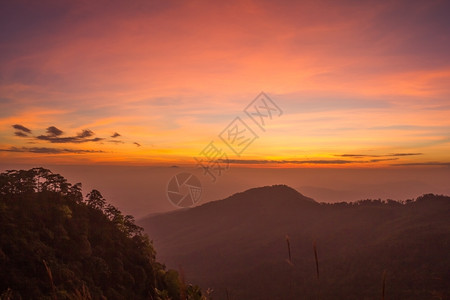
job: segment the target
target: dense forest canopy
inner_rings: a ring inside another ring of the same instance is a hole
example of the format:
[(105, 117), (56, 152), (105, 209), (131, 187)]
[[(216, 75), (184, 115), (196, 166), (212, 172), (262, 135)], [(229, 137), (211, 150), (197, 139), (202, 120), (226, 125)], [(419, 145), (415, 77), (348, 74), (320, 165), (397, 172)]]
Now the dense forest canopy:
[(136, 225), (132, 216), (122, 214), (119, 209), (108, 203), (98, 190), (93, 190), (83, 197), (80, 183), (71, 184), (62, 176), (43, 168), (34, 168), (29, 170), (10, 170), (0, 174), (0, 299), (206, 299), (198, 286), (186, 284), (183, 277), (176, 271), (167, 269), (155, 260), (155, 251), (147, 235), (144, 234), (142, 228)]

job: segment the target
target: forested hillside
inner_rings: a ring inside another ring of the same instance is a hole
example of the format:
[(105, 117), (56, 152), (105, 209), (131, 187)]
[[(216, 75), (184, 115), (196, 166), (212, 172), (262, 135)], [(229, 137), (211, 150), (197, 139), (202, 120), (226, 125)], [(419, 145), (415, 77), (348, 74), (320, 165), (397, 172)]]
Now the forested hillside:
[(450, 197), (428, 194), (405, 202), (373, 200), (365, 200), (354, 203), (344, 203), (328, 204), (315, 202), (289, 187), (281, 185), (251, 189), (219, 201), (211, 202), (191, 209), (153, 216), (139, 222), (151, 236), (158, 250), (158, 257), (169, 266), (182, 266), (187, 276), (202, 286), (214, 288), (214, 299), (355, 299), (381, 299), (384, 291), (384, 299), (450, 299)]
[(183, 278), (175, 270), (166, 270), (165, 266), (155, 261), (155, 251), (148, 237), (143, 233), (142, 228), (136, 225), (132, 216), (124, 215), (115, 207), (107, 203), (99, 191), (93, 190), (83, 199), (80, 184), (71, 184), (62, 176), (41, 168), (35, 168), (30, 170), (10, 171), (0, 174), (0, 299), (204, 299), (199, 288), (185, 283)]

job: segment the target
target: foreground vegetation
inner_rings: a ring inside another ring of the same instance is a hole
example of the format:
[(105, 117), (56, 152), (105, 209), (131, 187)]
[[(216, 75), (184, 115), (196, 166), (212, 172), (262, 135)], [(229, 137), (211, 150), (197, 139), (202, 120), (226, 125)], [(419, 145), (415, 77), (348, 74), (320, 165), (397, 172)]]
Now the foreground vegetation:
[(99, 191), (93, 190), (83, 199), (80, 183), (71, 185), (63, 176), (42, 168), (35, 168), (30, 170), (10, 171), (0, 174), (0, 299), (201, 299), (205, 299), (199, 287), (185, 284), (183, 278), (175, 270), (166, 270), (165, 266), (155, 261), (155, 252), (151, 243), (140, 227), (136, 225), (132, 216), (122, 214), (117, 208), (106, 202)]

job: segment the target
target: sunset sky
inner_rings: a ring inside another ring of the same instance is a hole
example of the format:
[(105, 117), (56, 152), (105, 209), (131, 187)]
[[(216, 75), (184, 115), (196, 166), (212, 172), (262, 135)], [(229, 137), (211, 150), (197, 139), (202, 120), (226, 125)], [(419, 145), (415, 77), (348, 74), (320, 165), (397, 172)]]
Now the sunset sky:
[[(187, 1), (3, 1), (0, 5), (0, 163), (147, 165), (195, 165), (195, 158), (213, 140), (232, 162), (241, 166), (310, 167), (450, 165), (450, 1)], [(238, 157), (218, 136), (237, 116), (259, 136)], [(283, 112), (274, 116), (263, 131), (243, 111), (263, 90)]]

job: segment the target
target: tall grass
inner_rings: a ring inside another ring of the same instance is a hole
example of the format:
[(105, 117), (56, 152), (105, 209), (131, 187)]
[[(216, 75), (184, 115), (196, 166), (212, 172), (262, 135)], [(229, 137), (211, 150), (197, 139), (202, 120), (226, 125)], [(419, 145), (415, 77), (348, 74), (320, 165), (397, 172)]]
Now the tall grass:
[(318, 255), (316, 239), (313, 242), (313, 247), (315, 262), (316, 271), (317, 283), (317, 299), (321, 300), (321, 292), (320, 281), (319, 264)]
[(286, 260), (292, 267), (293, 265), (291, 253), (290, 240), (290, 239), (288, 235), (286, 235), (285, 238), (286, 238), (288, 253), (288, 259)]
[(9, 288), (7, 290), (0, 295), (0, 300), (12, 300), (14, 299), (14, 295), (13, 291)]
[(180, 300), (186, 300), (187, 298), (186, 294), (187, 296), (186, 290), (187, 292), (187, 287), (184, 273), (183, 269), (181, 265), (179, 265), (179, 277), (180, 283), (179, 281), (180, 287)]
[(319, 273), (319, 268), (318, 255), (316, 241), (313, 242), (313, 247), (315, 259), (316, 269), (317, 280), (319, 281), (320, 280)]
[[(74, 294), (72, 298), (70, 299), (79, 300), (92, 300), (91, 294), (90, 294), (89, 290), (83, 282), (83, 284), (80, 290), (76, 289), (74, 290)], [(50, 281), (52, 290), (52, 299), (57, 300), (58, 298), (55, 284), (54, 283), (53, 276), (51, 270), (47, 264), (45, 260), (43, 260), (43, 263)]]
[(56, 290), (56, 286), (54, 284), (52, 273), (45, 260), (43, 260), (43, 263), (46, 270), (48, 276), (50, 280), (52, 291), (52, 298), (55, 300), (57, 300)]
[(74, 292), (75, 295), (73, 299), (76, 300), (92, 300), (92, 298), (90, 294), (89, 290), (83, 282), (83, 284), (81, 290), (76, 289)]
[(386, 277), (387, 271), (385, 270), (383, 271), (382, 280), (382, 294), (381, 299), (384, 300), (385, 300), (385, 287)]

